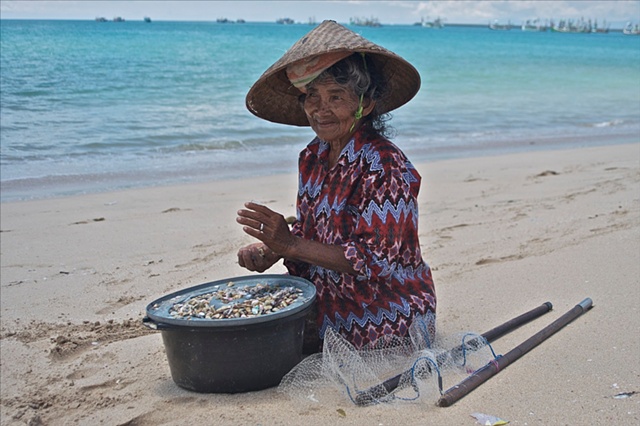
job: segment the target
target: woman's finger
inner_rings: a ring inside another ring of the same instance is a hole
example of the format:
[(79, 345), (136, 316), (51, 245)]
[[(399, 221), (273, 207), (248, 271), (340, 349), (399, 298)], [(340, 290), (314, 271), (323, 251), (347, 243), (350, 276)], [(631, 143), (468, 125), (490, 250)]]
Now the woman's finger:
[(245, 225), (245, 228), (250, 227), (256, 230), (257, 231), (264, 230), (264, 222), (262, 222), (256, 219), (252, 219), (240, 216), (235, 220), (240, 224)]
[(237, 211), (237, 215), (241, 218), (248, 219), (256, 221), (264, 221), (268, 217), (264, 215), (255, 211), (242, 209)]
[(238, 254), (239, 262), (240, 265), (251, 271), (256, 271), (256, 257), (251, 248), (245, 248), (240, 250)]
[(254, 244), (243, 248), (238, 253), (238, 262), (240, 266), (252, 271), (263, 272), (270, 268), (274, 263), (273, 259), (269, 260), (262, 244)]
[(258, 203), (252, 202), (245, 202), (244, 206), (249, 209), (268, 216), (275, 214), (275, 212), (266, 206)]

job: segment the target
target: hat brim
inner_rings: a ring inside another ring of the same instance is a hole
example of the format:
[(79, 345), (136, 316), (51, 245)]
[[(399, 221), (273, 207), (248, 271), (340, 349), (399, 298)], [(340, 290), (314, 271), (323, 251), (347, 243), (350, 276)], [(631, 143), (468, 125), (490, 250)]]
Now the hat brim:
[(307, 57), (332, 52), (342, 52), (365, 53), (374, 63), (376, 68), (382, 75), (388, 86), (387, 95), (377, 101), (380, 113), (389, 112), (405, 104), (415, 96), (420, 87), (420, 76), (417, 70), (404, 59), (392, 52), (367, 40), (333, 21), (325, 21), (296, 43), (253, 84), (246, 97), (246, 105), (249, 111), (259, 117), (272, 122), (300, 126), (310, 126), (299, 100), (302, 92), (292, 85), (285, 72), (288, 65)]

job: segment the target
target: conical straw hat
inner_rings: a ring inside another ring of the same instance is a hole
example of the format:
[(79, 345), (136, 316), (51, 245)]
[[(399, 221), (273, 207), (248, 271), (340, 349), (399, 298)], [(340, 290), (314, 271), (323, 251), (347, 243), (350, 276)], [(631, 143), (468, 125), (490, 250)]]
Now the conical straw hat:
[(382, 113), (391, 111), (401, 106), (413, 98), (420, 88), (420, 76), (417, 70), (408, 62), (394, 53), (369, 41), (334, 21), (323, 22), (295, 43), (280, 59), (267, 69), (251, 88), (246, 97), (246, 107), (255, 115), (268, 121), (299, 126), (310, 126), (298, 99), (302, 92), (291, 84), (286, 74), (287, 66), (303, 59), (331, 52), (361, 52), (367, 54), (374, 62), (376, 67), (385, 79), (388, 85), (387, 95), (378, 101)]

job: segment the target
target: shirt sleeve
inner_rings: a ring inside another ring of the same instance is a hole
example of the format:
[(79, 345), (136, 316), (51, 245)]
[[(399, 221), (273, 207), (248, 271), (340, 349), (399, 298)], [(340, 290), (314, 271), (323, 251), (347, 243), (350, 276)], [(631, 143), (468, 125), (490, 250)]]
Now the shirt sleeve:
[[(290, 275), (302, 277), (308, 277), (310, 273), (310, 265), (307, 263), (289, 259), (285, 259), (283, 263), (287, 269)], [(301, 225), (299, 221), (295, 221), (291, 228), (291, 232), (294, 236), (303, 237), (303, 234), (301, 230)]]
[(413, 182), (406, 178), (411, 174), (409, 170), (392, 161), (383, 171), (370, 172), (362, 178), (360, 187), (362, 192), (355, 219), (356, 223), (352, 239), (342, 245), (345, 256), (357, 273), (359, 279), (366, 279), (370, 285), (376, 286), (393, 280), (398, 270), (409, 262), (402, 257), (414, 250), (406, 250), (418, 244), (417, 221), (418, 217), (417, 190), (419, 186), (419, 176), (413, 175)]

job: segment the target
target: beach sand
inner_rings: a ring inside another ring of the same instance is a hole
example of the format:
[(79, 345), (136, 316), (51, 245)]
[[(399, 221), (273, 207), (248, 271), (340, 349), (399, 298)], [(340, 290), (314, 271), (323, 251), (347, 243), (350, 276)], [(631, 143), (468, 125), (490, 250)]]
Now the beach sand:
[[(432, 266), (438, 297), (438, 332), (445, 335), (465, 331), (483, 332), (549, 300), (554, 310), (493, 343), (497, 353), (506, 353), (588, 297), (592, 298), (593, 308), (449, 408), (438, 408), (433, 400), (361, 408), (339, 398), (335, 404), (301, 407), (274, 388), (245, 394), (200, 394), (181, 389), (172, 381), (160, 333), (141, 326), (148, 303), (169, 293), (210, 281), (249, 274), (236, 264), (236, 249), (251, 241), (235, 222), (236, 211), (248, 200), (259, 200), (286, 216), (294, 214), (296, 175), (279, 175), (253, 179), (142, 189), (55, 199), (1, 204), (1, 253), (0, 416), (2, 425), (72, 425), (476, 425), (475, 412), (497, 416), (515, 425), (632, 425), (640, 422), (640, 144), (633, 144), (440, 161), (416, 165), (423, 178), (420, 200), (420, 234), (424, 258)], [(284, 272), (279, 264), (269, 272)]]

